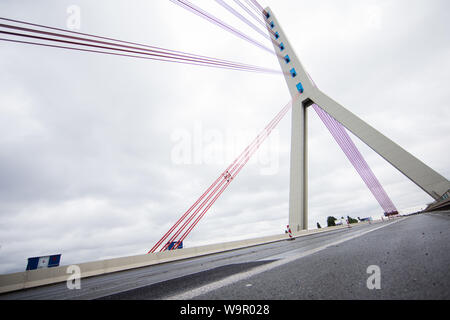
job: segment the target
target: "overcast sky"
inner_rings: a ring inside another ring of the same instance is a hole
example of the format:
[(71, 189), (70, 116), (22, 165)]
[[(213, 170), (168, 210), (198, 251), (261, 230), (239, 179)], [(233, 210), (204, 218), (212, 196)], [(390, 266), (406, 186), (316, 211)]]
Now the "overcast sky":
[[(0, 42), (0, 273), (24, 271), (28, 257), (60, 253), (64, 264), (146, 253), (256, 135), (290, 99), (283, 76), (216, 69), (86, 53)], [(444, 176), (450, 178), (448, 139), (450, 135), (450, 3), (446, 0), (297, 0), (259, 1), (264, 6), (269, 5), (276, 15), (301, 61), (320, 89)], [(81, 9), (80, 31), (278, 69), (278, 62), (274, 56), (232, 35), (166, 0), (84, 0), (1, 0), (0, 16), (63, 28), (67, 28), (68, 7), (75, 5)], [(186, 240), (185, 247), (283, 233), (288, 220), (290, 112), (251, 163), (247, 165)], [(326, 216), (380, 217), (383, 211), (312, 109), (309, 113), (309, 228), (326, 225)], [(351, 136), (398, 209), (424, 206), (433, 199), (362, 143)], [(211, 0), (191, 1), (269, 46), (268, 41)]]

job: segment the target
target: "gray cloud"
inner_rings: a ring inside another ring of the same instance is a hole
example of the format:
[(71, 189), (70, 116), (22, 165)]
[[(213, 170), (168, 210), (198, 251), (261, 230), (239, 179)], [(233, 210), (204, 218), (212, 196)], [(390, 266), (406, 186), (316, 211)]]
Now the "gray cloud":
[[(56, 253), (63, 253), (63, 264), (145, 253), (201, 194), (228, 164), (222, 163), (174, 164), (171, 158), (174, 132), (179, 129), (191, 133), (199, 122), (204, 130), (216, 130), (220, 133), (261, 130), (290, 99), (283, 77), (180, 65), (0, 43), (0, 273), (20, 271), (26, 267), (26, 257)], [(307, 69), (320, 88), (446, 177), (450, 177), (449, 154), (445, 152), (449, 131), (449, 25), (447, 1), (368, 1), (347, 0), (297, 1), (279, 0), (270, 4)], [(47, 1), (1, 1), (2, 16), (65, 28), (68, 6), (76, 3), (81, 9), (81, 31), (274, 68), (279, 68), (274, 57), (231, 35), (167, 1)], [(261, 175), (261, 162), (249, 163), (188, 238), (185, 245), (190, 246), (283, 232), (288, 219), (290, 118), (288, 114), (277, 129), (278, 171), (276, 175)], [(315, 114), (309, 110), (309, 169), (310, 229), (318, 222), (325, 226), (326, 216), (381, 216), (381, 209)], [(399, 209), (422, 205), (432, 199), (355, 138), (355, 142)], [(262, 41), (258, 34), (212, 2), (197, 0), (199, 5)]]

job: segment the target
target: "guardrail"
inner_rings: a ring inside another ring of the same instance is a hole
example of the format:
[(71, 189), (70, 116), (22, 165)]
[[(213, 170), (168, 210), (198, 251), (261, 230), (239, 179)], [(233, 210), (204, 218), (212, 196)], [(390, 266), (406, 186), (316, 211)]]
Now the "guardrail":
[[(289, 234), (284, 234), (250, 239), (209, 245), (170, 251), (116, 258), (77, 264), (81, 271), (80, 277), (84, 278), (149, 266), (207, 255), (213, 254), (260, 245), (289, 239)], [(3, 293), (67, 281), (71, 275), (67, 270), (69, 266), (61, 266), (51, 268), (32, 270), (21, 272), (0, 275), (0, 293)], [(347, 224), (342, 226), (328, 227), (324, 228), (298, 232), (293, 234), (294, 238), (346, 228)], [(360, 222), (357, 224), (352, 224), (355, 226), (368, 224), (368, 222)], [(376, 223), (379, 221), (374, 221), (371, 223)]]

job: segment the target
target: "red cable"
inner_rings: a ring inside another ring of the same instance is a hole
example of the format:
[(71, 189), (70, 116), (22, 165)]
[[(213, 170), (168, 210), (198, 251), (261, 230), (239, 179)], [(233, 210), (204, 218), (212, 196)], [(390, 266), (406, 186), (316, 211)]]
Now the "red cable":
[(186, 54), (180, 54), (167, 52), (167, 50), (161, 48), (157, 50), (153, 49), (149, 49), (141, 48), (134, 46), (118, 44), (110, 42), (100, 41), (91, 39), (72, 36), (58, 33), (50, 32), (16, 26), (10, 25), (0, 24), (0, 27), (14, 29), (22, 31), (42, 34), (50, 36), (54, 36), (59, 37), (96, 43), (98, 44), (111, 45), (131, 49), (141, 50), (147, 52), (158, 54), (162, 54), (169, 58), (175, 57), (173, 59), (184, 58), (188, 58), (193, 59), (200, 62), (210, 63), (224, 65), (232, 67), (242, 67), (255, 68), (255, 66), (227, 61), (223, 60), (219, 60), (214, 58), (200, 58), (192, 55)]
[[(249, 160), (254, 153), (258, 150), (260, 146), (270, 134), (271, 132), (284, 116), (291, 107), (293, 103), (288, 103), (277, 115), (241, 154), (233, 163), (237, 163), (229, 172), (231, 177), (218, 193), (216, 193), (225, 181), (225, 178), (222, 182), (206, 200), (202, 204), (183, 226), (176, 233), (167, 244), (163, 247), (161, 251), (164, 251), (178, 236), (186, 227), (203, 207), (211, 198), (215, 194), (215, 196), (183, 234), (180, 239), (172, 248), (174, 251), (179, 245), (199, 222), (213, 204), (237, 175)], [(234, 173), (235, 169), (238, 172)], [(236, 160), (240, 159), (239, 162)]]
[[(259, 141), (260, 136), (262, 133), (255, 138), (255, 139), (234, 161), (219, 177), (213, 184), (196, 202), (188, 211), (190, 212), (203, 198), (209, 192), (212, 187), (216, 185), (218, 180), (225, 176), (224, 174), (227, 172), (232, 174), (241, 161), (241, 158), (246, 156), (250, 151), (249, 149), (253, 149), (253, 145)], [(205, 201), (201, 204), (181, 227), (170, 239), (163, 247), (160, 251), (164, 251), (176, 238), (186, 227), (192, 220), (211, 198), (217, 191), (224, 182), (225, 178), (220, 185), (209, 195)], [(272, 126), (275, 121), (279, 118), (281, 113), (285, 110), (289, 110), (287, 105), (266, 127), (263, 132), (264, 133), (268, 127)], [(171, 228), (169, 235), (175, 229), (181, 221), (187, 216), (188, 212), (187, 211), (179, 220), (176, 225)], [(167, 239), (168, 235), (167, 234), (158, 242), (159, 244), (155, 245), (150, 252), (154, 252), (161, 242)]]
[[(158, 244), (154, 246), (150, 252), (153, 252), (160, 244), (162, 242), (167, 238), (168, 234), (170, 234), (187, 215), (187, 214), (191, 212), (194, 207), (201, 201), (217, 183), (224, 176), (225, 172), (233, 172), (234, 170), (233, 166), (247, 153), (249, 152), (248, 149), (252, 147), (255, 142), (257, 142), (259, 135), (250, 145), (247, 146), (247, 147), (234, 161), (216, 180), (207, 190), (181, 218), (177, 222), (169, 231), (158, 243)], [(194, 212), (192, 217), (185, 222), (182, 227), (181, 230), (185, 229), (184, 228), (193, 218), (204, 205), (217, 190), (217, 188), (198, 209)], [(266, 127), (265, 129), (270, 126), (279, 115), (279, 113)], [(177, 235), (172, 236), (171, 240), (173, 240), (179, 233), (175, 234)], [(169, 241), (169, 245), (170, 243), (173, 241)]]
[(158, 242), (148, 253), (151, 253), (155, 251), (160, 245), (163, 241), (167, 239), (167, 238), (173, 231), (185, 218), (197, 205), (210, 191), (217, 183), (220, 179), (220, 177), (216, 179), (216, 180), (201, 196), (183, 215), (175, 224)]
[[(185, 232), (181, 237), (180, 239), (175, 245), (172, 249), (173, 250), (174, 250), (179, 246), (198, 223), (203, 217), (209, 209), (215, 202), (232, 181), (238, 174), (246, 164), (254, 153), (258, 150), (260, 146), (270, 134), (270, 132), (267, 132), (266, 136), (263, 137), (249, 155), (248, 153), (243, 163), (241, 163), (237, 171), (234, 175), (228, 182), (220, 191), (214, 198), (197, 218), (194, 222)], [(275, 123), (278, 125), (279, 121)]]
[[(237, 171), (234, 175), (230, 180), (228, 184), (219, 192), (219, 196), (237, 175), (245, 165), (254, 153), (258, 150), (260, 146), (270, 134), (273, 129), (281, 120), (290, 108), (292, 105), (292, 103), (287, 104), (282, 110), (271, 122), (263, 131), (264, 135), (262, 137), (260, 133), (260, 135), (254, 140), (258, 143), (245, 153), (244, 161), (239, 162), (233, 169), (233, 172), (237, 167)], [(187, 234), (191, 231), (200, 220), (204, 216), (207, 211), (217, 199), (218, 194), (209, 205), (204, 210), (201, 214), (188, 229), (183, 236), (182, 239), (186, 238)], [(178, 244), (172, 249), (176, 249), (179, 243)]]
[(0, 40), (25, 44), (29, 44), (50, 47), (98, 53), (110, 54), (114, 55), (148, 59), (168, 62), (172, 62), (195, 65), (202, 66), (208, 66), (212, 67), (253, 72), (276, 73), (281, 73), (279, 71), (256, 67), (237, 66), (220, 63), (213, 63), (192, 58), (178, 58), (167, 55), (155, 54), (145, 52), (121, 49), (84, 43), (77, 42), (31, 35), (12, 32), (2, 31), (0, 29), (0, 33), (8, 35), (35, 39), (75, 45), (84, 46), (100, 49), (117, 51), (143, 55), (146, 56), (151, 56), (152, 58), (133, 55), (130, 54), (114, 53), (96, 50), (90, 50), (73, 47), (68, 47), (34, 42), (14, 40), (13, 39), (1, 38)]
[(157, 47), (143, 44), (116, 39), (108, 37), (101, 36), (85, 33), (53, 27), (23, 21), (19, 20), (11, 19), (0, 17), (0, 20), (3, 20), (23, 24), (47, 29), (51, 30), (55, 30), (64, 32), (74, 34), (87, 36), (99, 39), (108, 40), (128, 44), (136, 45), (152, 49), (167, 51), (168, 53), (172, 52), (174, 53), (187, 55), (196, 57), (201, 58), (212, 59), (223, 62), (227, 62), (234, 63), (234, 62), (226, 60), (214, 58), (209, 57), (185, 52)]

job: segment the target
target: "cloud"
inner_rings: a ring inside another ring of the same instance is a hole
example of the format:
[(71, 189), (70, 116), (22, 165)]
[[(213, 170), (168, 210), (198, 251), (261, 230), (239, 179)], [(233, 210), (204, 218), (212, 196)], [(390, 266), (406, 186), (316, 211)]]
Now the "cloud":
[[(64, 264), (146, 253), (229, 164), (209, 154), (199, 163), (178, 163), (171, 158), (177, 142), (172, 139), (177, 130), (193, 135), (195, 126), (199, 124), (210, 137), (202, 135), (204, 151), (208, 149), (214, 132), (222, 135), (218, 148), (239, 153), (231, 147), (227, 133), (259, 132), (290, 99), (283, 77), (115, 57), (4, 43), (0, 45), (0, 273), (25, 270), (27, 257), (61, 252)], [(447, 144), (450, 95), (446, 87), (449, 82), (448, 65), (448, 3), (444, 1), (423, 2), (419, 1), (297, 1), (279, 0), (270, 4), (305, 67), (322, 90), (446, 177), (450, 176), (449, 155), (441, 152)], [(104, 1), (49, 1), (31, 2), (1, 1), (0, 9), (6, 17), (66, 28), (68, 6), (74, 4), (80, 7), (81, 31), (273, 68), (280, 68), (273, 56), (167, 1)], [(284, 232), (288, 219), (290, 120), (289, 113), (279, 125), (272, 141), (278, 158), (263, 157), (248, 164), (186, 240), (186, 247)], [(309, 226), (326, 225), (326, 216), (381, 216), (381, 209), (315, 114), (309, 110)], [(432, 199), (354, 137), (356, 143), (398, 208), (424, 204)], [(212, 1), (198, 0), (196, 4), (261, 41), (262, 37)], [(265, 167), (270, 174), (262, 174)]]

